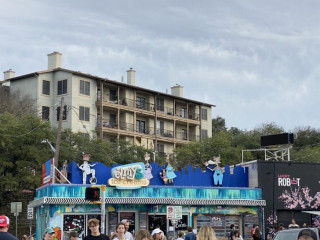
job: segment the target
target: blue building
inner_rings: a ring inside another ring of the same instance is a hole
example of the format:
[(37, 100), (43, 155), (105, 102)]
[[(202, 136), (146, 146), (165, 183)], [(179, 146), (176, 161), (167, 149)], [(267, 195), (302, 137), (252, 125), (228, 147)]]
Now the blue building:
[[(195, 232), (203, 225), (209, 225), (213, 227), (218, 238), (223, 238), (227, 235), (230, 224), (234, 224), (240, 231), (244, 239), (250, 239), (250, 231), (253, 224), (259, 224), (263, 229), (263, 210), (266, 203), (262, 198), (262, 189), (249, 186), (249, 168), (238, 166), (232, 169), (228, 166), (224, 166), (222, 183), (218, 186), (214, 184), (213, 176), (215, 172), (209, 170), (203, 171), (198, 168), (194, 169), (190, 166), (180, 171), (174, 171), (175, 178), (166, 181), (166, 170), (169, 170), (168, 166), (162, 167), (155, 163), (151, 163), (149, 169), (142, 163), (135, 163), (127, 165), (108, 167), (99, 162), (91, 168), (95, 170), (96, 185), (106, 186), (104, 191), (100, 191), (100, 200), (104, 198), (104, 204), (89, 201), (85, 199), (85, 193), (87, 188), (92, 186), (89, 182), (93, 175), (88, 175), (85, 184), (83, 184), (83, 173), (74, 161), (68, 167), (68, 178), (71, 184), (47, 184), (37, 189), (36, 198), (28, 205), (35, 208), (37, 217), (36, 230), (36, 239), (42, 239), (44, 228), (51, 227), (56, 231), (55, 236), (56, 240), (65, 239), (70, 231), (78, 231), (80, 237), (89, 234), (87, 223), (90, 218), (96, 218), (106, 223), (101, 226), (102, 231), (109, 235), (115, 231), (116, 224), (125, 219), (131, 222), (130, 231), (134, 233), (141, 229), (153, 230), (158, 224), (170, 240), (175, 231), (186, 231), (187, 226), (192, 226)], [(105, 215), (101, 215), (102, 205), (105, 209)], [(170, 212), (171, 208), (175, 212)]]

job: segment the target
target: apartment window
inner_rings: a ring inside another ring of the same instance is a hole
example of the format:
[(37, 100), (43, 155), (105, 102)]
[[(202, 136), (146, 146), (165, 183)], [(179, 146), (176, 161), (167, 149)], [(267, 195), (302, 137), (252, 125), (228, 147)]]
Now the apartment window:
[(203, 129), (201, 131), (201, 138), (203, 139), (208, 138), (208, 131)]
[(90, 94), (90, 82), (86, 81), (80, 80), (80, 94), (87, 95), (89, 96)]
[(202, 115), (201, 116), (202, 120), (207, 120), (207, 109), (202, 109)]
[(164, 144), (157, 144), (157, 151), (160, 153), (164, 153)]
[(67, 80), (60, 80), (62, 81), (58, 81), (58, 95), (65, 94), (67, 93)]
[(137, 120), (136, 121), (136, 132), (145, 133), (146, 131), (146, 126), (145, 121)]
[(50, 108), (46, 106), (42, 106), (42, 119), (44, 120), (48, 120), (49, 122), (49, 114)]
[(186, 118), (187, 113), (187, 109), (186, 108), (182, 108), (181, 111), (181, 117)]
[(113, 127), (117, 125), (116, 119), (116, 115), (114, 114), (110, 114), (110, 126)]
[(164, 122), (162, 121), (157, 120), (157, 133), (163, 135), (164, 133)]
[(164, 111), (164, 99), (157, 98), (157, 110), (162, 111)]
[[(62, 115), (62, 120), (66, 120), (67, 118), (67, 107), (65, 104), (64, 109)], [(60, 107), (57, 107), (57, 121), (59, 121), (60, 117)]]
[(49, 95), (50, 95), (50, 81), (43, 80), (42, 94)]
[(113, 101), (117, 101), (117, 91), (115, 90), (110, 90), (110, 99), (108, 100)]
[(79, 111), (79, 119), (85, 121), (89, 121), (90, 119), (89, 117), (90, 113), (90, 109), (87, 107), (80, 106)]
[(145, 109), (145, 98), (141, 97), (137, 97), (136, 100), (136, 107), (141, 109)]
[(186, 129), (182, 129), (182, 139), (186, 140), (187, 138), (187, 133)]

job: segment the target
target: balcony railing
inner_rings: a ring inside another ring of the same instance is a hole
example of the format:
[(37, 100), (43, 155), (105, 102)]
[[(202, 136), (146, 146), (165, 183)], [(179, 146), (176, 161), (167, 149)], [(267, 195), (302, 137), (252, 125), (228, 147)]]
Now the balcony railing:
[(182, 131), (176, 131), (176, 136), (175, 134), (176, 139), (185, 140), (187, 140), (187, 133)]
[(119, 103), (120, 104), (124, 106), (134, 107), (134, 101), (133, 99), (125, 98), (120, 98)]
[(191, 134), (189, 136), (189, 140), (194, 141), (199, 141), (200, 140), (200, 136), (199, 135)]
[(149, 111), (154, 111), (154, 105), (153, 103), (143, 102), (136, 101), (136, 107), (137, 109), (141, 109)]
[(173, 110), (173, 108), (165, 107), (163, 109), (159, 108), (158, 107), (157, 111), (162, 112), (165, 114), (169, 115), (173, 115), (174, 108)]
[(117, 120), (103, 119), (102, 122), (103, 122), (102, 126), (105, 127), (112, 128), (116, 128), (118, 127), (116, 121)]
[(194, 113), (189, 113), (189, 114), (188, 118), (194, 120), (200, 120), (200, 114)]
[(137, 133), (141, 133), (150, 135), (154, 135), (154, 128), (151, 127), (147, 128), (148, 127), (144, 128), (140, 127), (141, 128), (137, 128), (136, 131)]
[(167, 130), (159, 128), (157, 128), (157, 135), (164, 137), (173, 138), (174, 134), (175, 133), (171, 130)]
[(120, 129), (122, 130), (129, 131), (133, 132), (134, 130), (134, 124), (126, 122), (120, 122)]

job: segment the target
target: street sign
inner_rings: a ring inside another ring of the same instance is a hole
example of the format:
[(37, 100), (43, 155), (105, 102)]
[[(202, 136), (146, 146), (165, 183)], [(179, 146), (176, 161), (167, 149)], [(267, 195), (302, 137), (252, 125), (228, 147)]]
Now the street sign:
[(22, 212), (22, 202), (11, 202), (11, 213), (17, 214), (21, 212)]
[(174, 206), (167, 206), (167, 219), (174, 219)]
[(182, 219), (182, 206), (175, 206), (174, 209), (174, 215), (175, 215), (174, 219)]
[(34, 211), (32, 207), (28, 207), (27, 214), (27, 219), (31, 219), (29, 220), (33, 219), (33, 215)]
[(182, 219), (182, 206), (167, 206), (167, 219)]

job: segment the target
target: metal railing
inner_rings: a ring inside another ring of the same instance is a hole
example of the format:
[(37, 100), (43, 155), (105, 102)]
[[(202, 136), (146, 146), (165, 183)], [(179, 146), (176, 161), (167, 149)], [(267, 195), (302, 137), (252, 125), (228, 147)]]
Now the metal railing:
[(162, 110), (161, 108), (159, 109), (158, 107), (157, 111), (161, 112), (168, 115), (173, 115), (174, 111), (174, 109), (169, 107), (164, 107)]
[(176, 133), (175, 138), (181, 140), (187, 140), (187, 133), (184, 131), (176, 131)]
[(103, 127), (114, 128), (118, 128), (116, 120), (104, 119), (102, 121), (102, 125)]
[(193, 134), (189, 134), (189, 140), (194, 141), (199, 141), (200, 140), (200, 136), (198, 135)]
[(124, 106), (134, 107), (134, 102), (136, 102), (132, 99), (126, 98), (120, 98), (119, 100), (119, 104), (123, 105)]
[(160, 129), (162, 128), (157, 128), (157, 135), (164, 137), (173, 138), (174, 134), (174, 131), (170, 130)]
[(154, 111), (154, 104), (152, 103), (146, 102), (142, 102), (136, 101), (135, 107), (138, 109), (141, 109), (149, 111)]
[(134, 124), (126, 122), (120, 122), (120, 129), (122, 130), (129, 131), (133, 132), (134, 130)]
[(148, 127), (150, 128), (146, 127), (145, 128), (139, 127), (141, 128), (137, 128), (136, 131), (136, 132), (150, 135), (154, 135), (154, 128), (152, 127)]
[(198, 120), (200, 120), (200, 114), (196, 113), (189, 113), (188, 116), (189, 119)]

